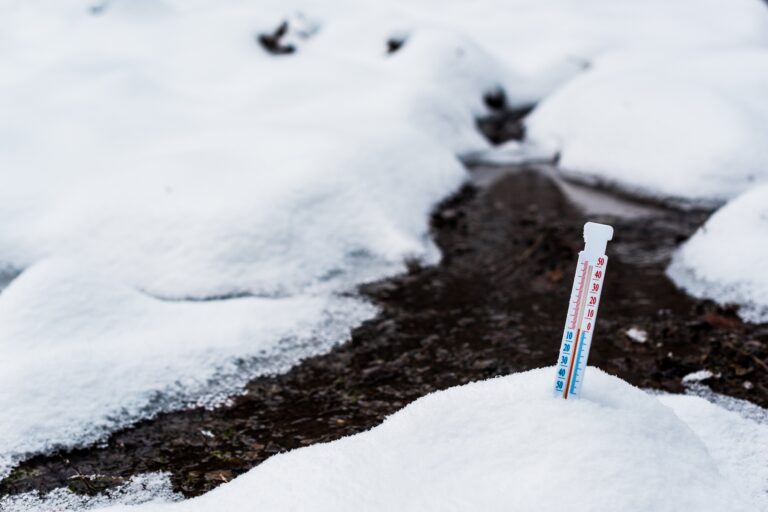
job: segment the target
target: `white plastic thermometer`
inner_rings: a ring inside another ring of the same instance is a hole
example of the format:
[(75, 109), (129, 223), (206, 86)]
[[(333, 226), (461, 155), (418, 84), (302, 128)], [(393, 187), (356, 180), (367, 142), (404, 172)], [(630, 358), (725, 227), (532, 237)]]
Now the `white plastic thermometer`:
[(608, 225), (589, 222), (584, 225), (585, 248), (579, 255), (559, 357), (556, 367), (555, 395), (566, 399), (579, 397), (596, 321), (598, 308), (608, 259), (605, 254), (607, 243), (613, 237), (613, 228)]

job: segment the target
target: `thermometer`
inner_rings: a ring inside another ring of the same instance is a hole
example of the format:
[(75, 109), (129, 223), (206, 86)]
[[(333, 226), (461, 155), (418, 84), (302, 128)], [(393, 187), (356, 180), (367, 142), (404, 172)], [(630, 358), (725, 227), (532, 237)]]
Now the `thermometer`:
[(555, 396), (565, 398), (579, 398), (596, 321), (608, 258), (605, 254), (607, 243), (613, 237), (613, 228), (607, 225), (589, 222), (584, 225), (585, 248), (579, 254), (576, 272), (570, 298), (568, 312), (556, 369), (556, 377), (554, 389)]

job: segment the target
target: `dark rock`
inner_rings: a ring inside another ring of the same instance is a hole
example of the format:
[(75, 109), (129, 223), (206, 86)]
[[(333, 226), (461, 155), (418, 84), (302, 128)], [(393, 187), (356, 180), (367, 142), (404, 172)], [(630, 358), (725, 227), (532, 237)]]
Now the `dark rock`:
[(283, 21), (272, 33), (258, 34), (256, 38), (257, 42), (269, 53), (275, 55), (285, 55), (294, 53), (296, 50), (295, 46), (291, 44), (285, 44), (282, 40), (288, 32), (289, 25), (288, 21)]

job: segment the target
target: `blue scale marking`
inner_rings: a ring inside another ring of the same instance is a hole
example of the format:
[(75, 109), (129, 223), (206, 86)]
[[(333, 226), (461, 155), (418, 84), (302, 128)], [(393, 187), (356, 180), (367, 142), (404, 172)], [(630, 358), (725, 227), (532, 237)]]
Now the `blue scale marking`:
[(571, 388), (569, 392), (570, 394), (574, 394), (575, 387), (579, 370), (579, 364), (581, 357), (581, 353), (584, 345), (584, 341), (586, 336), (586, 332), (582, 332), (581, 341), (580, 341), (576, 357), (576, 361), (574, 363), (574, 373), (573, 378), (571, 382)]

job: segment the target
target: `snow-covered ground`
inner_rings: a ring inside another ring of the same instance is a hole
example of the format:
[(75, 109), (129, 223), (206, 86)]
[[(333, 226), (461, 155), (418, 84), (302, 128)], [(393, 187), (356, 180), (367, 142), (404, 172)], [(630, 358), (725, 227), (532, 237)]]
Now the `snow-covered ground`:
[[(768, 452), (758, 448), (768, 445), (768, 423), (760, 423), (693, 396), (651, 395), (597, 369), (589, 367), (582, 400), (553, 400), (550, 388), (555, 369), (545, 368), (444, 390), (418, 400), (368, 432), (275, 456), (242, 476), (201, 497), (178, 503), (150, 503), (136, 507), (113, 506), (109, 512), (205, 512), (221, 510), (312, 511), (425, 511), (508, 510), (542, 512), (567, 509), (576, 512), (607, 510), (619, 512), (756, 511), (768, 508)], [(30, 498), (27, 503), (9, 501), (9, 510), (22, 510), (36, 502)]]
[(748, 321), (759, 322), (768, 322), (768, 185), (762, 185), (743, 194), (715, 213), (680, 249), (673, 260), (668, 272), (671, 278), (680, 286), (695, 296), (712, 298), (720, 302), (740, 305), (739, 314)]
[(679, 201), (718, 204), (737, 195), (758, 182), (768, 180), (768, 147), (764, 142), (768, 137), (768, 50), (739, 49), (698, 54), (668, 54), (661, 56), (654, 52), (637, 55), (620, 54), (598, 62), (593, 69), (572, 81), (543, 102), (527, 123), (531, 139), (560, 153), (560, 166), (568, 173), (621, 187), (642, 195), (674, 199)]
[(254, 42), (257, 32), (274, 28), (290, 8), (239, 2), (110, 2), (98, 16), (90, 13), (87, 1), (50, 2), (4, 4), (0, 18), (1, 47), (6, 69), (0, 81), (0, 167), (7, 178), (0, 192), (0, 267), (21, 273), (0, 295), (0, 475), (24, 454), (95, 440), (106, 432), (156, 411), (221, 398), (258, 373), (281, 371), (305, 356), (322, 352), (348, 338), (349, 329), (370, 316), (374, 309), (356, 299), (338, 296), (358, 283), (403, 270), (406, 256), (435, 261), (438, 255), (427, 235), (428, 214), (435, 203), (459, 186), (465, 175), (455, 153), (486, 146), (472, 125), (484, 92), (496, 83), (492, 59), (461, 35), (439, 30), (423, 30), (400, 59), (386, 59), (383, 27), (363, 37), (371, 25), (326, 27), (289, 59), (275, 59)]
[[(515, 105), (543, 100), (528, 124), (533, 142), (561, 155), (562, 168), (647, 194), (722, 202), (766, 177), (768, 120), (763, 91), (768, 83), (768, 11), (760, 0), (592, 0), (576, 3), (566, 0), (275, 1), (143, 0), (13, 0), (0, 4), (0, 177), (0, 287), (0, 352), (0, 476), (25, 454), (94, 441), (111, 430), (161, 410), (221, 399), (256, 374), (278, 371), (347, 339), (350, 329), (374, 313), (370, 305), (345, 295), (359, 283), (403, 270), (406, 256), (433, 262), (439, 257), (426, 232), (430, 208), (462, 183), (465, 172), (455, 156), (488, 148), (473, 126), (485, 92), (501, 88)], [(288, 17), (295, 55), (272, 57), (254, 42), (256, 34), (272, 31)], [(717, 295), (722, 274), (702, 267), (709, 292)], [(749, 295), (742, 280), (725, 286), (738, 296), (762, 302), (766, 295)], [(405, 39), (402, 50), (387, 56), (386, 41), (393, 37)], [(701, 458), (706, 479), (718, 464)], [(693, 441), (679, 449), (703, 457)]]

